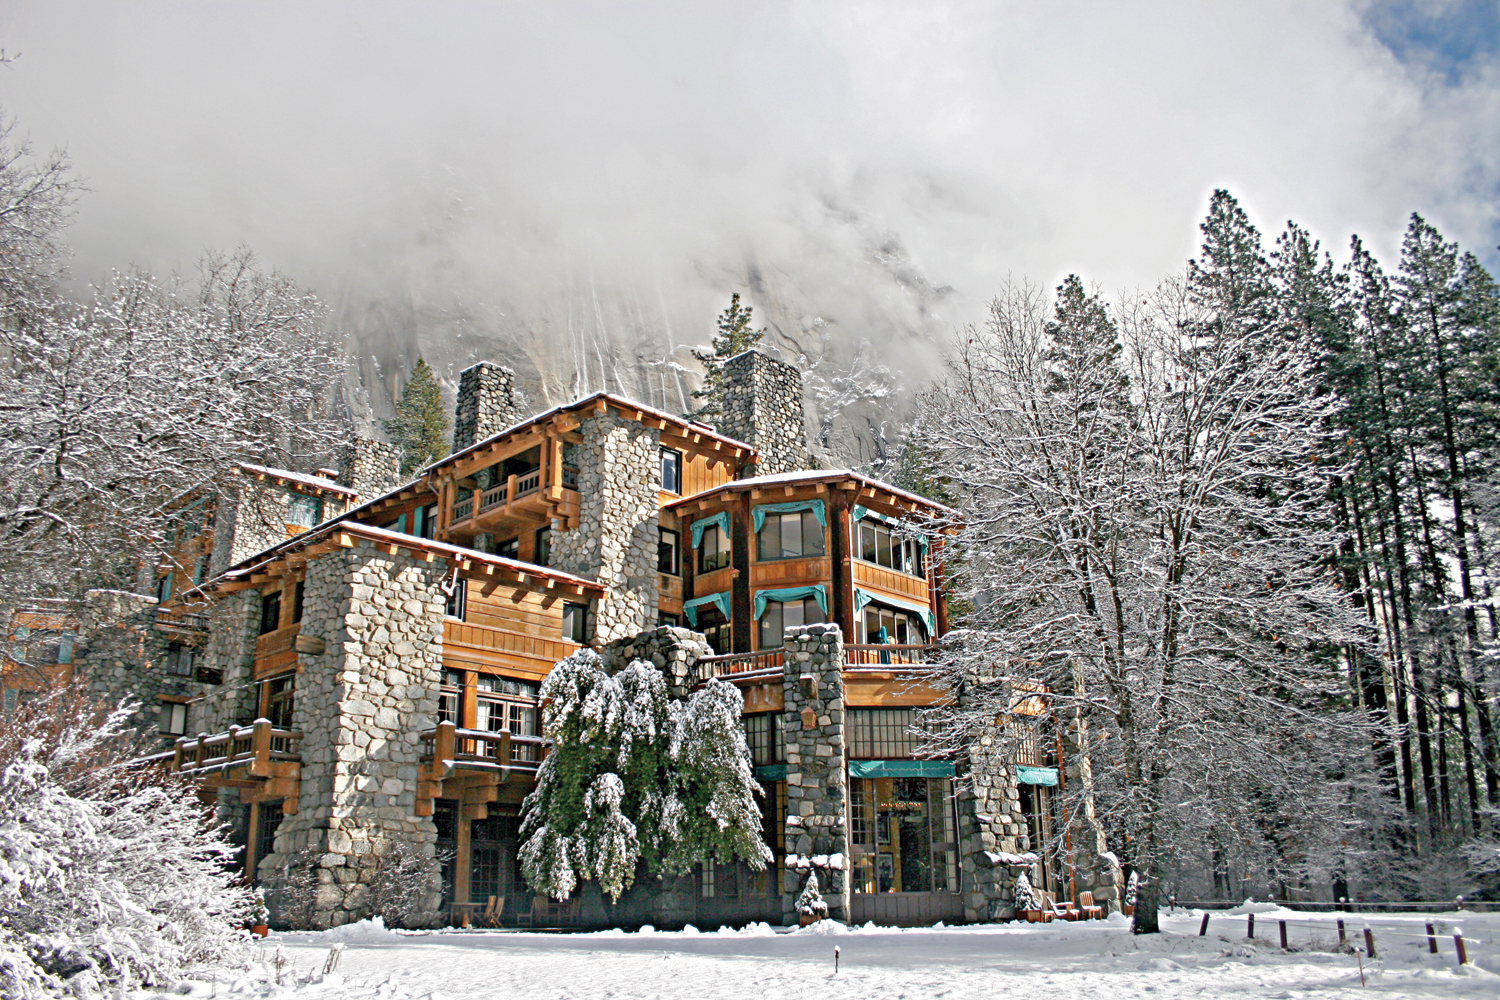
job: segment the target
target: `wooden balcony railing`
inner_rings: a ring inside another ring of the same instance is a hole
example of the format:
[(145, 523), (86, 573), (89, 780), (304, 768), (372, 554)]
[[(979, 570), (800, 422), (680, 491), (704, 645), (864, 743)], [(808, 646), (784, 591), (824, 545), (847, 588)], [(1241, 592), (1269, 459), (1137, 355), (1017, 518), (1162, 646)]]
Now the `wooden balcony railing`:
[(453, 510), (453, 521), (456, 523), (468, 520), (472, 516), (474, 509), (474, 500), (472, 496), (469, 498), (455, 503)]
[(458, 728), (452, 722), (442, 722), (434, 729), (419, 734), (423, 744), (422, 761), (428, 765), (434, 777), (450, 769), (492, 770), (505, 768), (533, 773), (540, 765), (552, 741), (543, 737)]
[(926, 664), (930, 653), (936, 647), (920, 644), (849, 644), (844, 647), (847, 667), (860, 667), (920, 666)]
[(302, 734), (289, 730), (275, 728), (269, 720), (261, 719), (248, 727), (235, 727), (221, 733), (178, 738), (172, 753), (172, 770), (186, 774), (203, 774), (244, 766), (256, 777), (272, 777), (272, 761), (301, 762), (297, 750)]
[(474, 494), (467, 499), (456, 503), (453, 510), (453, 522), (457, 523), (469, 520), (477, 514), (502, 506), (507, 505), (524, 496), (540, 491), (542, 470), (538, 468), (519, 475), (509, 476), (506, 481)]
[(711, 678), (762, 672), (779, 672), (784, 669), (785, 655), (784, 647), (747, 653), (720, 655), (702, 658), (696, 664), (696, 680), (702, 684)]

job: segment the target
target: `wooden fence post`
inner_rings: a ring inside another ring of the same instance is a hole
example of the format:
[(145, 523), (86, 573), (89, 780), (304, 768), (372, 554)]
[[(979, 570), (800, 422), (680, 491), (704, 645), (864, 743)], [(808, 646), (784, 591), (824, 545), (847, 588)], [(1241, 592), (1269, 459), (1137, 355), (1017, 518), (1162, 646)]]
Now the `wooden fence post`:
[(1283, 951), (1288, 950), (1287, 923), (1284, 919), (1279, 921), (1280, 942), (1280, 946)]
[(1254, 939), (1254, 930), (1255, 918), (1253, 913), (1247, 914), (1247, 939)]
[(1372, 931), (1368, 926), (1363, 931), (1366, 945), (1366, 953), (1373, 960), (1377, 958), (1377, 955)]
[(1203, 915), (1198, 936), (1202, 937), (1206, 936), (1206, 932), (1209, 924), (1210, 915), (1207, 911)]
[(1467, 956), (1464, 941), (1461, 933), (1456, 933), (1454, 937), (1458, 961), (1459, 966), (1467, 965)]
[(1425, 925), (1427, 935), (1430, 954), (1438, 954), (1438, 947), (1433, 923), (1429, 922)]
[(1341, 918), (1337, 920), (1337, 925), (1340, 947), (1346, 946), (1346, 934), (1345, 921)]

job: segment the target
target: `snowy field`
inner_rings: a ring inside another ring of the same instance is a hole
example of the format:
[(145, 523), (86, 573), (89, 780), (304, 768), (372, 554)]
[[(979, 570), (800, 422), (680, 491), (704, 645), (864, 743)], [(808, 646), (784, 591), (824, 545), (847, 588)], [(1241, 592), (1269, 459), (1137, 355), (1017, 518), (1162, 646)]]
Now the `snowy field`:
[[(194, 996), (457, 1000), (461, 998), (717, 998), (787, 1000), (806, 998), (1023, 998), (1224, 997), (1500, 997), (1500, 914), (1439, 914), (1440, 954), (1430, 956), (1422, 927), (1429, 916), (1363, 916), (1350, 919), (1351, 938), (1367, 923), (1375, 930), (1377, 961), (1364, 963), (1367, 986), (1362, 987), (1356, 956), (1337, 952), (1334, 917), (1257, 907), (1256, 941), (1247, 940), (1244, 910), (1212, 914), (1208, 937), (1197, 937), (1201, 913), (1180, 911), (1164, 920), (1165, 934), (1133, 939), (1122, 916), (1103, 922), (904, 929), (823, 925), (780, 935), (764, 925), (740, 931), (558, 934), (487, 931), (457, 931), (399, 934), (366, 924), (315, 934), (272, 934), (255, 968), (194, 985)], [(1474, 965), (1458, 970), (1451, 933), (1463, 929)], [(344, 945), (337, 974), (320, 974), (336, 943)], [(1288, 919), (1292, 954), (1279, 950), (1278, 919)], [(277, 947), (284, 957), (279, 988), (274, 982)], [(834, 947), (840, 948), (839, 972), (834, 971)]]

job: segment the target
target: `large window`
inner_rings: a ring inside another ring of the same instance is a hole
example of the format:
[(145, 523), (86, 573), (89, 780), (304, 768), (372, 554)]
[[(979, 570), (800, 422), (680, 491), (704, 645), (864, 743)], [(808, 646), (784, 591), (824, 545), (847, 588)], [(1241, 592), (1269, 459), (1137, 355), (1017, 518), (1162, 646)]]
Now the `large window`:
[(166, 658), (166, 672), (172, 676), (189, 677), (194, 676), (194, 648), (180, 643), (172, 643), (168, 646)]
[(545, 527), (536, 530), (534, 538), (533, 564), (541, 566), (550, 566), (550, 547), (551, 531), (550, 527)]
[(858, 556), (864, 561), (891, 568), (899, 572), (917, 576), (925, 576), (925, 567), (920, 543), (917, 539), (903, 536), (886, 525), (867, 519), (858, 522)]
[(730, 565), (730, 551), (729, 542), (724, 533), (716, 524), (704, 529), (698, 551), (697, 572), (701, 574), (714, 571)]
[(162, 735), (175, 736), (183, 736), (186, 732), (187, 707), (185, 703), (164, 700), (159, 703), (159, 731)]
[[(871, 604), (865, 607), (859, 623), (862, 634), (860, 641), (866, 644), (888, 643), (902, 645), (922, 645), (927, 641), (925, 627), (919, 616)], [(885, 629), (883, 639), (881, 629)]]
[(281, 595), (280, 590), (262, 595), (261, 604), (261, 618), (259, 632), (263, 635), (277, 630), (280, 621)]
[(587, 606), (582, 604), (565, 603), (563, 608), (562, 637), (578, 644), (583, 644), (586, 640)]
[(950, 778), (897, 777), (851, 780), (851, 846), (853, 868), (852, 889), (859, 893), (920, 892), (958, 892), (957, 845)]
[(758, 649), (772, 649), (782, 647), (784, 638), (784, 629), (825, 621), (825, 616), (817, 600), (813, 599), (787, 602), (767, 601), (764, 613), (760, 619)]
[(445, 606), (445, 616), (464, 621), (466, 612), (466, 588), (467, 581), (463, 578), (456, 578), (452, 584), (452, 592), (446, 595)]
[(158, 602), (163, 603), (171, 599), (173, 590), (173, 573), (170, 571), (159, 579), (157, 584), (156, 595)]
[(464, 682), (464, 672), (444, 669), (439, 690), (438, 722), (451, 722), (456, 726), (462, 726), (461, 711)]
[(854, 708), (848, 712), (851, 735), (849, 755), (851, 759), (873, 759), (880, 760), (909, 758), (913, 756), (919, 737), (911, 732), (915, 719), (913, 710), (909, 708), (885, 709), (872, 709)]
[(661, 459), (661, 475), (660, 484), (663, 491), (680, 495), (682, 488), (682, 452), (662, 447), (660, 451)]
[(265, 681), (265, 716), (277, 729), (290, 729), (293, 723), (295, 692), (295, 675), (290, 673)]
[(658, 572), (671, 575), (680, 575), (680, 537), (678, 532), (670, 529), (659, 527), (658, 560)]
[(697, 621), (697, 630), (704, 634), (708, 642), (716, 654), (727, 654), (733, 651), (731, 625), (716, 605), (706, 604), (699, 607), (696, 613)]
[[(538, 686), (528, 682), (480, 674), (478, 682), (476, 729), (492, 732), (508, 732), (513, 736), (540, 736), (540, 724)], [(533, 743), (512, 743), (511, 761), (540, 761), (540, 745)]]
[(781, 712), (772, 712), (743, 716), (742, 721), (752, 759), (752, 764), (758, 766), (779, 763), (784, 760), (784, 751), (781, 732)]
[(298, 494), (290, 494), (288, 502), (288, 519), (287, 523), (306, 528), (310, 528), (321, 522), (323, 506), (322, 500), (318, 498), (305, 496)]
[(813, 511), (792, 512), (767, 514), (757, 537), (757, 559), (762, 561), (809, 556), (820, 556), (825, 553), (824, 530)]

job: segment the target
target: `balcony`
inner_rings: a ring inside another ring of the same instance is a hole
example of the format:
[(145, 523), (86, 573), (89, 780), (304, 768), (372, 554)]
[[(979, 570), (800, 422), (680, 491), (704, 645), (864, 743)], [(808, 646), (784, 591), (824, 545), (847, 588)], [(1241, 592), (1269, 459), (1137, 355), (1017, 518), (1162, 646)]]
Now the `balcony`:
[(921, 644), (848, 644), (844, 647), (846, 668), (888, 669), (900, 666), (926, 666), (936, 646)]
[(722, 678), (749, 679), (782, 674), (784, 670), (785, 651), (782, 647), (748, 653), (719, 655), (701, 658), (695, 666), (697, 682), (701, 684), (715, 677)]
[(220, 733), (178, 738), (172, 750), (143, 759), (142, 763), (165, 765), (173, 772), (199, 780), (205, 790), (234, 788), (239, 789), (241, 801), (247, 803), (269, 799), (283, 799), (283, 813), (294, 814), (300, 789), (300, 732), (274, 727), (270, 720), (260, 719), (249, 727), (235, 727)]
[(470, 810), (470, 818), (484, 818), (483, 809), (474, 812), (474, 806), (482, 807), (500, 798), (500, 786), (510, 784), (513, 779), (528, 783), (533, 780), (552, 741), (543, 737), (458, 728), (451, 722), (442, 722), (435, 728), (421, 733), (422, 749), (420, 758), (415, 811), (418, 816), (431, 816), (435, 798), (456, 799)]

